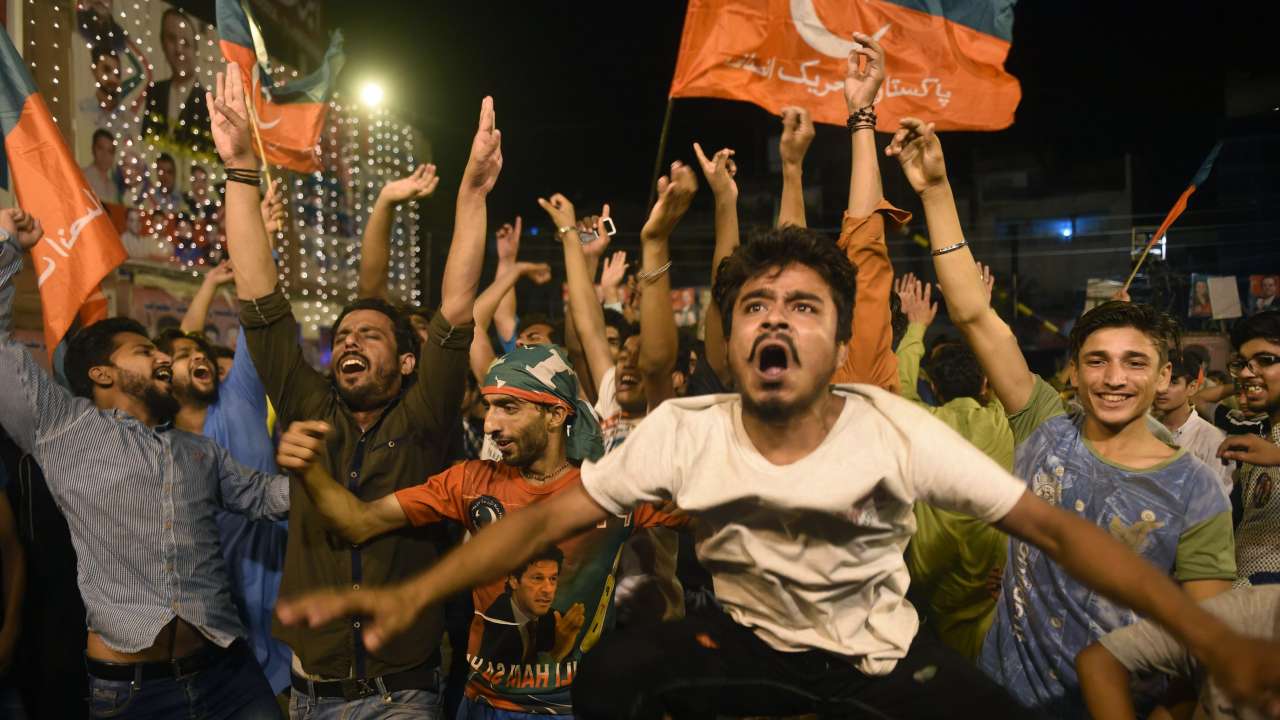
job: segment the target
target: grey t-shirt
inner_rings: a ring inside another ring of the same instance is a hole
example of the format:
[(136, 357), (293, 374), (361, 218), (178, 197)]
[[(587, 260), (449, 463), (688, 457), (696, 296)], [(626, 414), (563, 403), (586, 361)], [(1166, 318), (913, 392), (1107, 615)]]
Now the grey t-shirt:
[[(1193, 716), (1193, 720), (1263, 718), (1261, 714), (1247, 709), (1235, 707), (1228, 696), (1209, 678), (1207, 670), (1173, 637), (1149, 621), (1143, 621), (1114, 631), (1100, 639), (1100, 643), (1116, 657), (1118, 661), (1132, 673), (1160, 673), (1193, 680), (1198, 690), (1198, 704)], [(1233, 590), (1204, 601), (1201, 606), (1236, 631), (1246, 635), (1273, 639), (1280, 638), (1280, 585), (1268, 585)]]

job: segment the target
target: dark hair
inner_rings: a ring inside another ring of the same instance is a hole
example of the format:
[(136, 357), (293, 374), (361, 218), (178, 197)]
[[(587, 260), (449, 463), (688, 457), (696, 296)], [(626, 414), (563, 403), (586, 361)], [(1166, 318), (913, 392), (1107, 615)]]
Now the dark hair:
[(624, 314), (612, 308), (603, 309), (605, 326), (614, 328), (618, 331), (620, 343), (624, 343), (626, 339), (637, 332), (635, 325), (626, 319)]
[(79, 397), (92, 398), (94, 385), (87, 375), (91, 368), (110, 364), (110, 358), (118, 346), (116, 335), (132, 333), (147, 337), (147, 329), (140, 323), (128, 317), (117, 317), (105, 319), (80, 330), (69, 340), (64, 359), (64, 373), (73, 392)]
[(896, 292), (890, 292), (889, 297), (889, 301), (891, 320), (892, 342), (892, 347), (896, 349), (902, 340), (909, 325), (909, 320), (905, 313), (901, 311), (901, 300)]
[(215, 360), (213, 346), (202, 333), (187, 333), (177, 328), (169, 328), (161, 331), (152, 341), (160, 351), (172, 357), (174, 343), (178, 340), (183, 339), (192, 341), (211, 361)]
[(1180, 350), (1173, 350), (1168, 354), (1172, 367), (1171, 380), (1184, 379), (1189, 383), (1198, 379), (1204, 363), (1197, 353), (1191, 352), (1189, 348), (1184, 348)]
[(174, 166), (175, 172), (177, 166), (176, 162), (172, 155), (166, 152), (161, 152), (158, 156), (156, 161), (157, 167), (160, 162), (167, 162)]
[(678, 343), (676, 357), (673, 371), (681, 373), (687, 379), (690, 377), (694, 369), (694, 353), (696, 347), (701, 347), (701, 343), (687, 333), (682, 333), (678, 335)]
[(1259, 338), (1275, 344), (1280, 344), (1280, 311), (1270, 310), (1237, 321), (1232, 328), (1230, 336), (1234, 350), (1239, 351), (1242, 345), (1251, 340)]
[(334, 339), (331, 343), (331, 348), (336, 342), (337, 332), (346, 316), (353, 312), (361, 310), (371, 310), (383, 314), (389, 318), (393, 327), (397, 355), (410, 354), (417, 356), (419, 348), (419, 340), (407, 315), (401, 312), (393, 305), (385, 300), (378, 298), (363, 298), (349, 304), (344, 307), (332, 326), (332, 335)]
[(960, 343), (949, 343), (939, 347), (928, 363), (927, 369), (929, 377), (937, 391), (940, 400), (947, 402), (959, 398), (980, 398), (985, 377), (977, 357), (968, 346)]
[(95, 130), (91, 137), (91, 148), (95, 145), (100, 138), (105, 138), (111, 141), (114, 147), (115, 139), (111, 132), (100, 127), (99, 129)]
[(517, 330), (517, 336), (530, 327), (537, 325), (547, 325), (550, 329), (548, 335), (551, 341), (558, 345), (562, 345), (560, 325), (548, 315), (540, 313), (530, 313), (520, 317), (519, 326)]
[(1180, 348), (1180, 331), (1176, 322), (1167, 314), (1147, 304), (1116, 301), (1108, 301), (1092, 309), (1079, 318), (1070, 332), (1069, 341), (1071, 358), (1077, 361), (1084, 342), (1095, 332), (1110, 328), (1133, 328), (1148, 336), (1155, 343), (1160, 361), (1168, 359), (1170, 348)]
[(856, 290), (856, 270), (841, 249), (833, 242), (814, 231), (790, 224), (752, 237), (720, 263), (713, 288), (713, 297), (721, 312), (723, 328), (726, 337), (731, 334), (733, 308), (746, 281), (767, 273), (779, 271), (793, 265), (804, 265), (819, 274), (829, 287), (837, 312), (837, 342), (847, 342), (851, 336), (852, 312)]
[(518, 581), (533, 564), (544, 561), (551, 561), (556, 563), (558, 567), (563, 564), (564, 554), (556, 545), (552, 544), (547, 546), (531, 557), (518, 568), (513, 571), (508, 575)]
[(92, 62), (96, 64), (102, 57), (118, 57), (115, 49), (108, 44), (104, 43), (99, 43), (92, 46), (90, 51)]

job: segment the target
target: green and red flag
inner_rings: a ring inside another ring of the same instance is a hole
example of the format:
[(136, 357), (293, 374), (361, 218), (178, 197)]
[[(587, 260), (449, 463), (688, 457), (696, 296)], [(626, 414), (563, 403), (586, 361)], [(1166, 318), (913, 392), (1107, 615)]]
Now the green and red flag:
[(314, 172), (320, 169), (319, 141), (335, 80), (345, 61), (341, 31), (334, 33), (320, 67), (310, 75), (275, 86), (267, 71), (270, 59), (259, 27), (241, 0), (216, 0), (216, 17), (221, 49), (223, 57), (239, 66), (247, 93), (253, 97), (257, 123), (266, 156), (263, 161), (301, 172)]
[(0, 33), (0, 129), (4, 136), (4, 162), (0, 164), (0, 187), (13, 190), (18, 205), (41, 222), (45, 236), (31, 250), (42, 306), (45, 345), (50, 356), (78, 319), (84, 326), (106, 317), (107, 304), (101, 292), (101, 281), (128, 257), (117, 231), (75, 161), (17, 49), (7, 33)]

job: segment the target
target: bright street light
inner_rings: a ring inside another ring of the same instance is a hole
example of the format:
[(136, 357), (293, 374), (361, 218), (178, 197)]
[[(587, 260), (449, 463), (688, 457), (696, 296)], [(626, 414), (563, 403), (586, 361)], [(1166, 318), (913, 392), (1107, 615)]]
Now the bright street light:
[(381, 85), (375, 82), (367, 82), (361, 87), (360, 94), (361, 100), (366, 106), (373, 107), (379, 106), (383, 101), (385, 94)]

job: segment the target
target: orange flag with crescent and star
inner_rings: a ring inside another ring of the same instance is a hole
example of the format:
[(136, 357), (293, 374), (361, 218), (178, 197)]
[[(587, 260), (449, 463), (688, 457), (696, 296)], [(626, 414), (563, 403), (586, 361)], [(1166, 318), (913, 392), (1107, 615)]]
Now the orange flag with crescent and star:
[(1012, 38), (1014, 0), (954, 0), (945, 4), (913, 0), (689, 0), (678, 60), (669, 97), (710, 97), (750, 102), (776, 114), (787, 105), (807, 107), (816, 122), (843, 125), (848, 116), (842, 89), (855, 30), (874, 37), (886, 50), (886, 76), (876, 103), (879, 131), (896, 131), (900, 117), (913, 116), (936, 124), (939, 130), (996, 130), (1011, 126), (1021, 93), (1017, 79), (1003, 69)]

